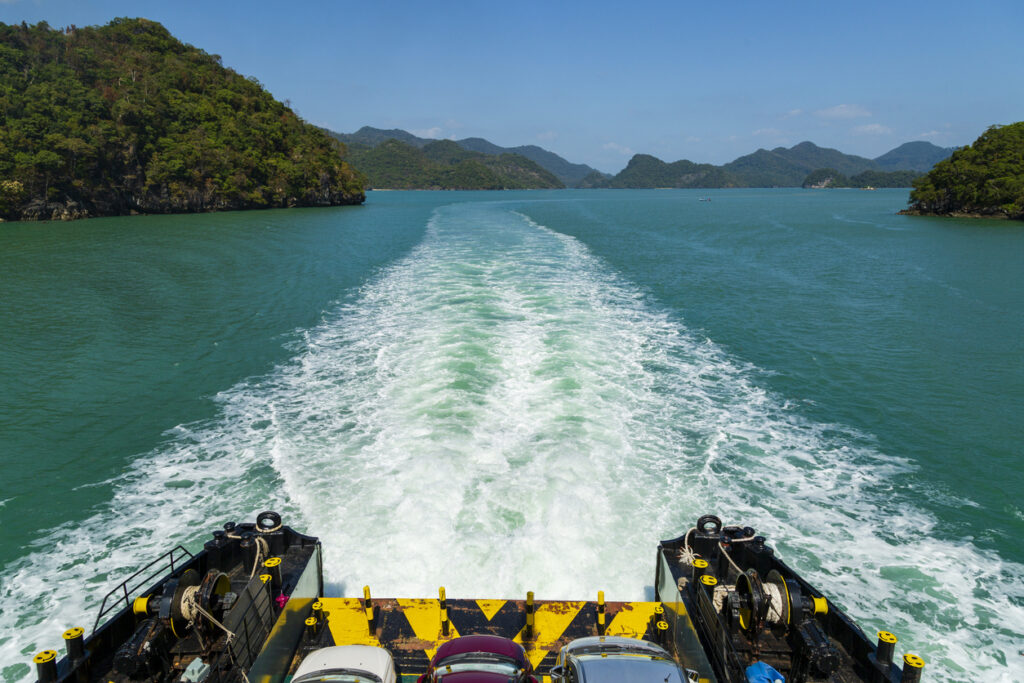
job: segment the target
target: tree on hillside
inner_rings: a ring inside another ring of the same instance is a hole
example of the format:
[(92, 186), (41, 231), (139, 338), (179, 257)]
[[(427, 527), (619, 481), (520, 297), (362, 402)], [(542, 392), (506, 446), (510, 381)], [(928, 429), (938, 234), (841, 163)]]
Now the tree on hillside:
[(348, 203), (362, 201), (362, 178), (341, 159), (342, 145), (303, 121), (254, 81), (222, 66), (219, 57), (179, 42), (161, 24), (143, 19), (120, 18), (103, 27), (52, 29), (46, 24), (11, 26), (0, 24), (0, 109), (5, 123), (0, 129), (0, 183), (20, 183), (21, 191), (0, 190), (0, 215), (6, 218), (49, 218), (61, 212), (65, 217), (141, 212), (197, 211), (230, 208)]
[(910, 195), (910, 213), (939, 214), (964, 213), (1024, 219), (1024, 121), (1004, 126), (992, 126), (971, 145), (958, 150), (948, 159), (937, 164), (928, 174), (917, 179)]

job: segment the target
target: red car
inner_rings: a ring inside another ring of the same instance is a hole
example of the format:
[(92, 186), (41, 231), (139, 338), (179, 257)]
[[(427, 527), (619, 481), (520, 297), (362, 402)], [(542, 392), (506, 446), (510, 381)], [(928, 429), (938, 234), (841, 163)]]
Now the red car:
[(538, 683), (523, 647), (511, 640), (493, 635), (471, 635), (454, 639), (441, 646), (433, 657), (426, 673), (417, 679), (417, 683)]

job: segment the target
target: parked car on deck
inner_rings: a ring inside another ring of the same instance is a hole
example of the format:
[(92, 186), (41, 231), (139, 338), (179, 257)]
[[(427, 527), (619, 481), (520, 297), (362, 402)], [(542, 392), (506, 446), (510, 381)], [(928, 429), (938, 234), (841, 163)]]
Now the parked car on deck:
[(454, 639), (442, 645), (432, 659), (427, 672), (418, 678), (417, 683), (539, 683), (533, 675), (533, 669), (522, 646), (509, 639), (491, 635), (471, 635)]
[(618, 636), (593, 636), (574, 640), (560, 650), (556, 663), (550, 673), (552, 683), (645, 683), (649, 682), (670, 683), (686, 683), (697, 680), (695, 672), (692, 677), (678, 666), (668, 651), (656, 644), (641, 640)]
[(392, 656), (386, 649), (363, 645), (348, 645), (322, 648), (307, 655), (296, 671), (291, 683), (396, 683), (396, 672)]

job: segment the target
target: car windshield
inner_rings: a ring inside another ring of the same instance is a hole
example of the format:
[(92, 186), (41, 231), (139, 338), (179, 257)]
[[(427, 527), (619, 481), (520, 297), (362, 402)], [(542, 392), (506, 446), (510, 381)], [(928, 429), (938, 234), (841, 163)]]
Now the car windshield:
[(437, 680), (442, 681), (446, 675), (468, 671), (494, 673), (513, 676), (518, 672), (518, 665), (511, 659), (496, 654), (478, 653), (467, 653), (447, 657), (438, 664), (435, 670)]
[(671, 660), (655, 656), (626, 653), (616, 653), (609, 656), (604, 656), (591, 654), (580, 656), (576, 660), (582, 671), (582, 678), (589, 683), (644, 683), (652, 681), (668, 683), (683, 683), (683, 678), (676, 664)]
[(349, 669), (332, 669), (309, 673), (293, 680), (291, 683), (382, 683), (379, 677), (371, 673), (359, 670)]

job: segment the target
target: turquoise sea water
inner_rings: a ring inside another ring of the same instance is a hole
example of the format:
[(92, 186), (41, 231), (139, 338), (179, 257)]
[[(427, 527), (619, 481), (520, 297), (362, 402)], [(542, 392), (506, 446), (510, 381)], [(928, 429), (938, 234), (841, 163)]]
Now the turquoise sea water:
[(450, 595), (580, 597), (603, 588), (613, 598), (641, 598), (650, 593), (652, 548), (708, 511), (755, 527), (870, 632), (887, 627), (928, 661), (927, 680), (963, 681), (976, 666), (983, 681), (1024, 681), (1024, 476), (1024, 227), (1018, 224), (901, 217), (905, 191), (732, 190), (728, 191), (579, 191), (479, 193), (374, 192), (363, 207), (104, 219), (65, 224), (0, 224), (0, 673), (6, 682), (27, 679), (31, 657), (71, 625), (91, 626), (98, 593), (176, 542), (195, 544), (222, 522), (272, 507), (326, 543), (329, 590), (354, 595), (367, 582), (377, 595), (415, 596), (446, 584)]

